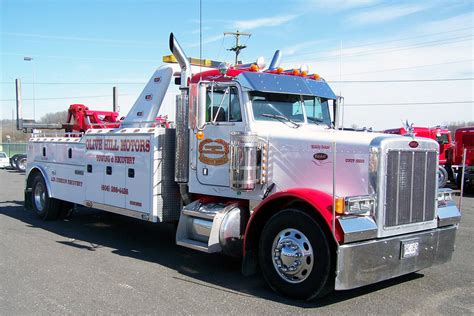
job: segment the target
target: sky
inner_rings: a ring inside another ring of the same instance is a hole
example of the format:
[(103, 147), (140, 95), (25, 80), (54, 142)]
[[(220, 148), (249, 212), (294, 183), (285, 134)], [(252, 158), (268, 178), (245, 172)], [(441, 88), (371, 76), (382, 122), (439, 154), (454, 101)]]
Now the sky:
[[(232, 63), (235, 55), (227, 49), (234, 45), (235, 38), (222, 35), (227, 31), (251, 32), (252, 36), (241, 40), (248, 47), (240, 53), (244, 63), (253, 62), (261, 55), (269, 62), (275, 50), (280, 49), (283, 54), (283, 67), (290, 69), (307, 65), (311, 73), (317, 73), (329, 82), (336, 94), (344, 96), (344, 126), (372, 127), (377, 130), (398, 127), (406, 120), (419, 126), (433, 126), (462, 121), (474, 121), (474, 1), (452, 1), (312, 0), (265, 1), (202, 0), (202, 57)], [(133, 0), (0, 0), (0, 107), (0, 118), (11, 118), (15, 107), (15, 78), (21, 78), (25, 118), (40, 118), (47, 113), (65, 110), (73, 103), (84, 103), (91, 109), (112, 110), (112, 87), (117, 86), (121, 114), (126, 115), (154, 70), (162, 64), (162, 56), (170, 54), (167, 41), (172, 31), (189, 57), (200, 57), (200, 0), (175, 0), (169, 1)], [(26, 62), (23, 57), (32, 57)]]

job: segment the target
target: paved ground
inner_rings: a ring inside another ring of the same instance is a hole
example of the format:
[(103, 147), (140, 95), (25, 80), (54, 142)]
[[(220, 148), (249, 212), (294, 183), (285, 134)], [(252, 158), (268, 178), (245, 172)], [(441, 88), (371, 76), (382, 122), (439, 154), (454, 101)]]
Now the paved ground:
[(320, 302), (309, 303), (286, 300), (269, 290), (260, 276), (245, 278), (240, 273), (240, 262), (218, 255), (208, 255), (176, 246), (174, 242), (174, 227), (167, 225), (155, 225), (99, 211), (82, 209), (68, 220), (45, 222), (38, 219), (30, 212), (23, 209), (22, 200), (23, 174), (13, 171), (0, 169), (0, 315), (25, 314), (149, 314), (153, 313), (194, 314), (370, 314), (474, 314), (474, 197), (468, 197), (463, 200), (465, 206), (461, 225), (457, 238), (457, 249), (451, 263), (355, 290), (338, 292)]

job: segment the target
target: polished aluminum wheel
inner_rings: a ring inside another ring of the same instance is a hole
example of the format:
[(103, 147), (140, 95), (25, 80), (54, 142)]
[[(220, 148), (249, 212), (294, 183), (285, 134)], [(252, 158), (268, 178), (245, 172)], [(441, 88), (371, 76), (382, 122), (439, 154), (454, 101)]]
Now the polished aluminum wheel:
[(307, 237), (298, 230), (289, 228), (282, 231), (275, 237), (272, 248), (273, 265), (279, 275), (286, 281), (292, 283), (299, 283), (304, 281), (310, 274), (312, 270), (314, 261), (314, 255), (312, 247)]
[(41, 212), (45, 209), (46, 199), (46, 191), (43, 183), (39, 182), (37, 182), (34, 189), (34, 201), (36, 209)]

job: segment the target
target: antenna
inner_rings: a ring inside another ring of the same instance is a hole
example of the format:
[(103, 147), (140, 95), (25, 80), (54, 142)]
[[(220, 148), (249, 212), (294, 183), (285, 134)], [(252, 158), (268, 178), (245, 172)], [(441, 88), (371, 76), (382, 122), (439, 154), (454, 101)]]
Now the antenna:
[(238, 30), (235, 32), (224, 32), (224, 36), (228, 35), (232, 35), (235, 36), (236, 40), (236, 45), (227, 50), (236, 52), (235, 53), (235, 65), (239, 64), (238, 63), (238, 57), (240, 53), (240, 51), (246, 48), (248, 46), (244, 45), (241, 45), (239, 40), (240, 38), (240, 36), (246, 36), (250, 38), (250, 36), (253, 34), (249, 33), (239, 32)]

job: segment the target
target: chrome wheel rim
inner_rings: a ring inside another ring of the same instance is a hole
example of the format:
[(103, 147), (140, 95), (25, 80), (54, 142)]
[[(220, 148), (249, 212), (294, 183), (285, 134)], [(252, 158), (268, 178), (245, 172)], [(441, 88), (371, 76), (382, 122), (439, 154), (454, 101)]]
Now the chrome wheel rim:
[(437, 176), (438, 174), (438, 183), (439, 185), (443, 183), (445, 181), (445, 177), (444, 173), (440, 170), (438, 168)]
[(43, 211), (45, 207), (45, 202), (46, 192), (43, 184), (39, 182), (38, 182), (35, 187), (34, 192), (34, 202), (37, 210), (39, 211)]
[(26, 170), (27, 163), (26, 159), (22, 159), (21, 161), (20, 159), (19, 165), (19, 169), (22, 171)]
[(307, 279), (312, 270), (314, 261), (314, 255), (312, 247), (307, 237), (301, 232), (299, 230), (290, 228), (280, 231), (275, 238), (272, 247), (272, 259), (273, 265), (279, 276), (286, 281), (290, 283), (300, 283)]

